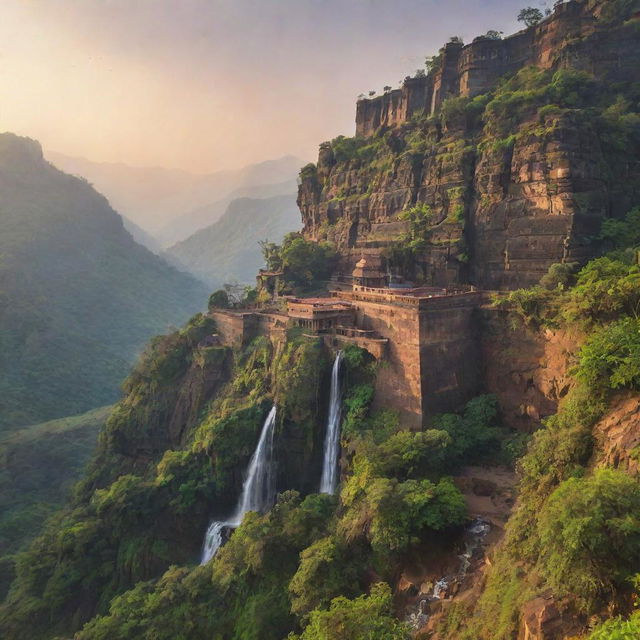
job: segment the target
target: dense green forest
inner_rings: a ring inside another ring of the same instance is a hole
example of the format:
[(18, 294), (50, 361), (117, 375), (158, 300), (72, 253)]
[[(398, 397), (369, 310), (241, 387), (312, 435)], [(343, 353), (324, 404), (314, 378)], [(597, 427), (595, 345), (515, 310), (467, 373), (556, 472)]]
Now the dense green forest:
[[(68, 633), (95, 614), (78, 638), (283, 638), (290, 632), (308, 640), (324, 638), (405, 638), (408, 632), (396, 619), (388, 586), (401, 559), (423, 541), (446, 540), (468, 520), (464, 500), (449, 477), (466, 464), (513, 464), (515, 435), (500, 427), (494, 397), (476, 397), (462, 414), (437, 417), (429, 429), (415, 433), (402, 431), (394, 413), (370, 409), (378, 364), (356, 347), (346, 349), (343, 447), (351, 453), (339, 497), (313, 494), (313, 477), (302, 470), (314, 459), (330, 360), (318, 341), (291, 334), (283, 351), (277, 354), (263, 337), (235, 355), (228, 348), (197, 346), (214, 327), (212, 320), (197, 316), (181, 331), (155, 342), (126, 382), (127, 397), (109, 418), (96, 460), (69, 508), (47, 524), (44, 534), (17, 558), (17, 578), (1, 614), (5, 637), (18, 637), (28, 629), (33, 639)], [(559, 410), (534, 437), (519, 465), (523, 475), (519, 502), (477, 607), (442, 621), (450, 638), (511, 638), (520, 604), (546, 588), (569, 599), (577, 620), (611, 608), (630, 611), (640, 559), (640, 497), (636, 480), (623, 471), (592, 464), (597, 452), (591, 426), (605, 413), (614, 395), (639, 388), (638, 268), (633, 250), (636, 210), (624, 221), (607, 223), (602, 235), (613, 251), (580, 269), (572, 265), (553, 267), (540, 286), (502, 296), (495, 302), (516, 320), (538, 328), (580, 327), (586, 337), (577, 355), (573, 386)], [(296, 457), (283, 455), (278, 504), (267, 515), (250, 514), (211, 564), (194, 566), (209, 512), (223, 511), (239, 488), (237, 472), (248, 459), (260, 425), (272, 401), (281, 409), (278, 430), (282, 451), (296, 450)], [(179, 436), (169, 428), (170, 409), (160, 398), (179, 397), (181, 385), (210, 385), (213, 376), (218, 389)], [(613, 638), (606, 629), (636, 624), (621, 620), (594, 631), (593, 638)], [(148, 452), (131, 460), (133, 451)]]
[(88, 183), (63, 173), (44, 161), (38, 142), (4, 133), (0, 138), (0, 331), (0, 429), (4, 430), (74, 414), (116, 401), (119, 395), (119, 385), (146, 341), (154, 334), (166, 331), (169, 325), (181, 323), (206, 302), (207, 289), (201, 283), (177, 270), (132, 240), (121, 219)]
[[(489, 396), (476, 398), (461, 416), (441, 416), (430, 430), (417, 433), (402, 431), (395, 413), (370, 409), (377, 366), (366, 352), (352, 346), (345, 351), (344, 445), (353, 452), (346, 481), (339, 497), (315, 494), (319, 477), (318, 457), (330, 360), (320, 341), (291, 333), (284, 348), (275, 354), (270, 341), (259, 338), (242, 351), (231, 353), (228, 348), (198, 346), (214, 326), (212, 320), (197, 315), (183, 330), (155, 342), (126, 382), (127, 398), (113, 411), (101, 436), (98, 455), (69, 508), (50, 521), (41, 537), (17, 557), (17, 577), (2, 612), (2, 629), (7, 637), (18, 637), (28, 629), (33, 639), (68, 633), (96, 614), (79, 636), (85, 638), (208, 638), (212, 637), (281, 638), (291, 631), (305, 638), (325, 637), (316, 631), (347, 615), (355, 626), (361, 611), (370, 611), (370, 626), (362, 632), (388, 634), (374, 637), (404, 637), (404, 628), (393, 618), (389, 588), (381, 584), (393, 576), (395, 563), (422, 538), (444, 539), (467, 522), (465, 503), (449, 476), (465, 462), (505, 458), (510, 435), (498, 427), (495, 400)], [(275, 508), (265, 515), (250, 514), (213, 562), (203, 567), (194, 566), (209, 514), (223, 513), (239, 490), (238, 470), (245, 465), (269, 406), (274, 400), (278, 407), (279, 488), (284, 490)], [(172, 401), (196, 385), (197, 407), (191, 406), (192, 419), (180, 434), (171, 431)], [(212, 380), (219, 392), (205, 399)], [(341, 595), (356, 600), (336, 600), (328, 612), (324, 608)], [(364, 598), (373, 581), (381, 585)]]
[(51, 421), (15, 430), (0, 439), (0, 562), (2, 578), (0, 592), (5, 593), (12, 575), (10, 556), (37, 536), (42, 525), (49, 516), (65, 504), (75, 483), (80, 479), (95, 448), (99, 431), (103, 426), (110, 412), (110, 407), (103, 407), (81, 415)]
[[(343, 448), (350, 452), (340, 493), (337, 497), (316, 494), (318, 448), (330, 360), (320, 341), (290, 333), (284, 348), (275, 353), (269, 340), (259, 338), (242, 351), (203, 345), (202, 338), (215, 329), (213, 320), (197, 315), (184, 329), (154, 342), (125, 384), (127, 395), (107, 421), (97, 457), (69, 507), (50, 521), (42, 535), (17, 557), (17, 578), (1, 611), (0, 626), (6, 638), (49, 638), (70, 633), (88, 621), (76, 637), (83, 639), (184, 638), (327, 639), (406, 638), (409, 630), (397, 620), (389, 586), (402, 559), (425, 543), (443, 545), (469, 521), (464, 499), (450, 478), (465, 464), (513, 464), (523, 444), (518, 435), (501, 428), (495, 398), (483, 395), (470, 402), (463, 413), (437, 417), (426, 430), (405, 432), (392, 412), (372, 409), (373, 388), (379, 365), (357, 346), (345, 349)], [(640, 563), (640, 494), (635, 477), (601, 462), (591, 429), (618, 394), (632, 392), (640, 386), (640, 329), (637, 318), (639, 269), (635, 252), (637, 210), (625, 220), (606, 224), (602, 236), (612, 251), (582, 267), (555, 265), (540, 286), (498, 297), (495, 304), (517, 322), (539, 331), (575, 327), (585, 336), (576, 358), (572, 387), (558, 411), (534, 437), (518, 465), (522, 475), (519, 502), (493, 564), (481, 600), (450, 608), (441, 625), (446, 638), (510, 639), (516, 628), (519, 607), (534, 595), (549, 590), (563, 598), (578, 622), (608, 610), (629, 615)], [(261, 423), (272, 401), (279, 407), (278, 436), (280, 456), (278, 504), (266, 515), (251, 513), (211, 563), (195, 565), (208, 516), (225, 513), (240, 488), (238, 470), (247, 463)], [(172, 403), (198, 387), (185, 429), (171, 429)], [(594, 630), (591, 638), (616, 638), (617, 629), (632, 629), (636, 621), (620, 618)]]

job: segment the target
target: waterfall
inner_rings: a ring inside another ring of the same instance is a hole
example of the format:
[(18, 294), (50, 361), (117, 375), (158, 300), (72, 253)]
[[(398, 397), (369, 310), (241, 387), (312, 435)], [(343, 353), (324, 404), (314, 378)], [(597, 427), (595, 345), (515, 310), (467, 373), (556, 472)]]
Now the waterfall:
[(276, 414), (276, 406), (274, 405), (265, 420), (258, 443), (250, 461), (240, 497), (235, 512), (229, 520), (221, 521), (212, 521), (207, 530), (204, 541), (201, 560), (201, 565), (205, 564), (213, 558), (223, 543), (223, 534), (226, 529), (234, 529), (240, 525), (245, 514), (250, 511), (262, 512), (270, 508), (275, 499), (275, 479), (273, 459), (273, 448)]
[(342, 399), (340, 379), (340, 369), (343, 358), (343, 351), (338, 351), (334, 363), (332, 371), (329, 409), (324, 446), (323, 464), (320, 488), (320, 493), (334, 494), (337, 488), (338, 476), (338, 461), (340, 449), (340, 429), (342, 409)]

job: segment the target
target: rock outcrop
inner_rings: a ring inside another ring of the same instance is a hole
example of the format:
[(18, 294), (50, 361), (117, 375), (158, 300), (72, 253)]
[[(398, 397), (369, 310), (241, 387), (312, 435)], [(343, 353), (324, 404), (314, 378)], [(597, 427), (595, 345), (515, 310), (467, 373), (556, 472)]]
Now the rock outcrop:
[[(404, 274), (440, 286), (470, 283), (485, 289), (512, 289), (536, 283), (553, 262), (584, 262), (595, 253), (602, 218), (624, 215), (640, 193), (640, 170), (635, 154), (609, 128), (612, 114), (582, 109), (597, 92), (631, 99), (631, 85), (640, 79), (639, 19), (616, 13), (617, 2), (575, 1), (559, 4), (552, 16), (538, 25), (503, 40), (476, 39), (470, 46), (451, 41), (441, 52), (439, 67), (424, 78), (408, 78), (402, 88), (374, 99), (357, 102), (356, 139), (339, 138), (321, 145), (317, 165), (309, 165), (302, 170), (298, 198), (307, 239), (333, 241), (342, 254), (337, 273), (348, 274), (361, 255), (380, 254), (402, 271), (403, 259), (396, 252), (412, 226), (402, 213), (415, 206), (428, 207), (430, 228), (425, 244), (411, 255), (412, 273)], [(564, 71), (584, 84), (585, 102), (579, 106), (568, 76), (553, 76)], [(521, 72), (520, 81), (507, 90), (501, 78)], [(535, 101), (539, 81), (555, 88)], [(533, 66), (543, 75), (533, 76)]]

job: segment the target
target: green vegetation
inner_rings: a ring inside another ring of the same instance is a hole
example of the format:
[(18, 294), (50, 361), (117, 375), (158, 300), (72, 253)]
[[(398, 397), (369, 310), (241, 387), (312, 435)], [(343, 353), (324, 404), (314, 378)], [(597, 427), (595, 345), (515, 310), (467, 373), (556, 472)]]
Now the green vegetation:
[(187, 275), (178, 272), (148, 250), (135, 243), (105, 199), (86, 182), (56, 170), (44, 160), (37, 142), (5, 133), (0, 138), (0, 175), (5, 186), (0, 191), (0, 315), (3, 319), (0, 334), (0, 431), (76, 414), (117, 401), (120, 384), (145, 341), (174, 323), (182, 323), (206, 301), (206, 288)]
[(288, 288), (298, 292), (309, 292), (323, 287), (331, 274), (337, 255), (331, 244), (327, 243), (317, 243), (308, 241), (298, 233), (289, 233), (285, 237), (281, 245), (267, 242), (262, 243), (263, 256), (270, 270), (283, 270), (283, 285), (284, 291)]
[(544, 16), (541, 10), (537, 8), (533, 7), (526, 7), (520, 11), (517, 17), (517, 20), (524, 23), (526, 27), (534, 26), (541, 22)]
[(288, 640), (373, 640), (406, 640), (410, 637), (407, 629), (393, 616), (391, 592), (387, 584), (380, 583), (373, 586), (369, 595), (350, 600), (344, 597), (340, 597), (333, 600), (329, 609), (325, 610), (314, 611), (310, 623), (301, 636), (290, 635)]
[[(492, 397), (474, 399), (462, 416), (443, 415), (430, 430), (414, 433), (402, 431), (394, 413), (371, 411), (376, 366), (369, 354), (353, 345), (344, 350), (345, 425), (343, 446), (354, 454), (346, 461), (346, 478), (339, 497), (308, 493), (317, 487), (317, 459), (322, 446), (326, 390), (331, 361), (321, 342), (293, 335), (277, 350), (263, 337), (236, 354), (223, 347), (200, 347), (201, 340), (214, 329), (212, 320), (198, 314), (181, 330), (153, 342), (125, 383), (126, 398), (116, 406), (101, 435), (98, 453), (69, 506), (49, 519), (42, 534), (16, 557), (16, 578), (0, 614), (2, 637), (19, 638), (27, 630), (34, 640), (75, 633), (80, 640), (114, 639), (136, 637), (207, 639), (217, 637), (276, 640), (286, 637), (343, 639), (363, 637), (406, 638), (406, 630), (393, 615), (388, 584), (398, 559), (426, 539), (441, 538), (443, 543), (468, 520), (463, 498), (449, 477), (460, 465), (490, 457), (488, 442), (504, 436), (495, 426), (496, 406)], [(287, 484), (308, 494), (304, 499), (295, 490), (280, 494), (277, 505), (266, 515), (249, 514), (211, 564), (204, 567), (193, 566), (211, 513), (224, 515), (236, 501), (242, 479), (238, 471), (247, 464), (265, 416), (274, 399), (278, 406), (279, 473)], [(177, 432), (174, 411), (178, 405), (188, 419)], [(375, 570), (383, 584), (368, 588), (370, 571)]]
[[(545, 421), (545, 428), (535, 433), (523, 458), (519, 462), (521, 477), (519, 504), (508, 525), (506, 539), (488, 576), (487, 586), (461, 633), (450, 637), (478, 640), (508, 640), (516, 630), (521, 606), (548, 588), (557, 598), (567, 598), (575, 618), (611, 609), (627, 610), (631, 589), (640, 565), (640, 484), (623, 470), (592, 467), (597, 448), (591, 428), (605, 414), (611, 398), (620, 391), (640, 390), (640, 325), (638, 321), (638, 269), (634, 257), (638, 238), (630, 227), (638, 212), (634, 209), (625, 220), (606, 224), (603, 233), (615, 251), (592, 261), (575, 273), (575, 266), (554, 266), (543, 280), (545, 285), (514, 292), (497, 304), (511, 310), (534, 328), (539, 326), (578, 330), (586, 333), (572, 370), (575, 384), (562, 401), (558, 413)], [(632, 638), (635, 618), (606, 623), (590, 638)], [(619, 227), (630, 229), (625, 237), (617, 231)]]
[(603, 469), (586, 478), (570, 478), (559, 485), (546, 502), (538, 518), (538, 532), (541, 552), (539, 566), (547, 582), (559, 597), (572, 595), (580, 607), (587, 612), (594, 610), (598, 603), (620, 590), (626, 590), (631, 568), (640, 566), (640, 486), (637, 481), (621, 471)]
[(640, 636), (640, 614), (636, 613), (628, 619), (623, 619), (618, 617), (608, 621), (599, 626), (595, 631), (588, 636), (588, 640), (634, 640)]
[(0, 441), (0, 563), (2, 567), (0, 585), (0, 592), (3, 598), (13, 572), (14, 553), (30, 543), (50, 515), (62, 506), (69, 496), (72, 487), (80, 478), (97, 444), (99, 429), (104, 425), (111, 408), (105, 406), (82, 415), (57, 420), (17, 430)]

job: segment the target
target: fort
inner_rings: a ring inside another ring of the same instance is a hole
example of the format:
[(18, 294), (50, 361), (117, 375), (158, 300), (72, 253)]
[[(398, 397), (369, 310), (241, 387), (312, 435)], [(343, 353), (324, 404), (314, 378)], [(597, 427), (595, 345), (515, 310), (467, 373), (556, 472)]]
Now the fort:
[(487, 296), (471, 287), (449, 290), (435, 287), (391, 288), (377, 262), (371, 267), (363, 258), (353, 271), (351, 286), (335, 281), (328, 297), (314, 298), (281, 297), (263, 308), (234, 310), (212, 309), (210, 313), (216, 322), (219, 338), (225, 345), (237, 347), (245, 346), (259, 335), (267, 336), (276, 343), (285, 339), (287, 329), (298, 328), (306, 335), (324, 340), (327, 345), (335, 349), (354, 343), (368, 351), (382, 364), (377, 377), (375, 404), (397, 411), (407, 426), (419, 428), (428, 417), (461, 405), (479, 392), (481, 385), (479, 368), (479, 339), (475, 317), (477, 309)]
[[(302, 235), (307, 242), (329, 242), (339, 255), (324, 298), (278, 297), (283, 271), (260, 271), (257, 285), (265, 305), (251, 310), (212, 310), (223, 344), (240, 346), (263, 334), (278, 343), (294, 328), (335, 348), (354, 343), (369, 351), (379, 361), (374, 404), (400, 412), (405, 424), (417, 429), (435, 414), (459, 409), (480, 391), (499, 394), (506, 422), (525, 428), (542, 415), (533, 406), (554, 410), (543, 398), (560, 392), (558, 380), (536, 379), (536, 368), (520, 362), (543, 361), (546, 356), (538, 343), (519, 337), (528, 351), (525, 360), (512, 355), (500, 368), (509, 374), (497, 374), (493, 364), (513, 338), (499, 313), (488, 304), (492, 294), (537, 284), (553, 263), (584, 263), (598, 253), (598, 239), (603, 219), (623, 216), (640, 197), (640, 166), (626, 149), (613, 149), (601, 135), (597, 121), (575, 116), (570, 108), (509, 107), (503, 133), (489, 117), (469, 118), (465, 106), (472, 97), (498, 89), (501, 79), (528, 67), (554, 71), (571, 68), (570, 78), (613, 86), (640, 81), (637, 14), (612, 26), (600, 0), (574, 0), (558, 3), (551, 14), (539, 24), (502, 39), (483, 36), (465, 46), (455, 38), (444, 46), (428, 74), (406, 79), (400, 89), (356, 102), (356, 138), (338, 138), (320, 145), (318, 161), (301, 170), (297, 200), (303, 223)], [(449, 98), (463, 98), (459, 117), (445, 118), (443, 105)], [(417, 245), (410, 215), (413, 209), (426, 216)], [(616, 171), (603, 176), (602, 166), (617, 166)], [(542, 82), (552, 82), (552, 74), (541, 74)]]

